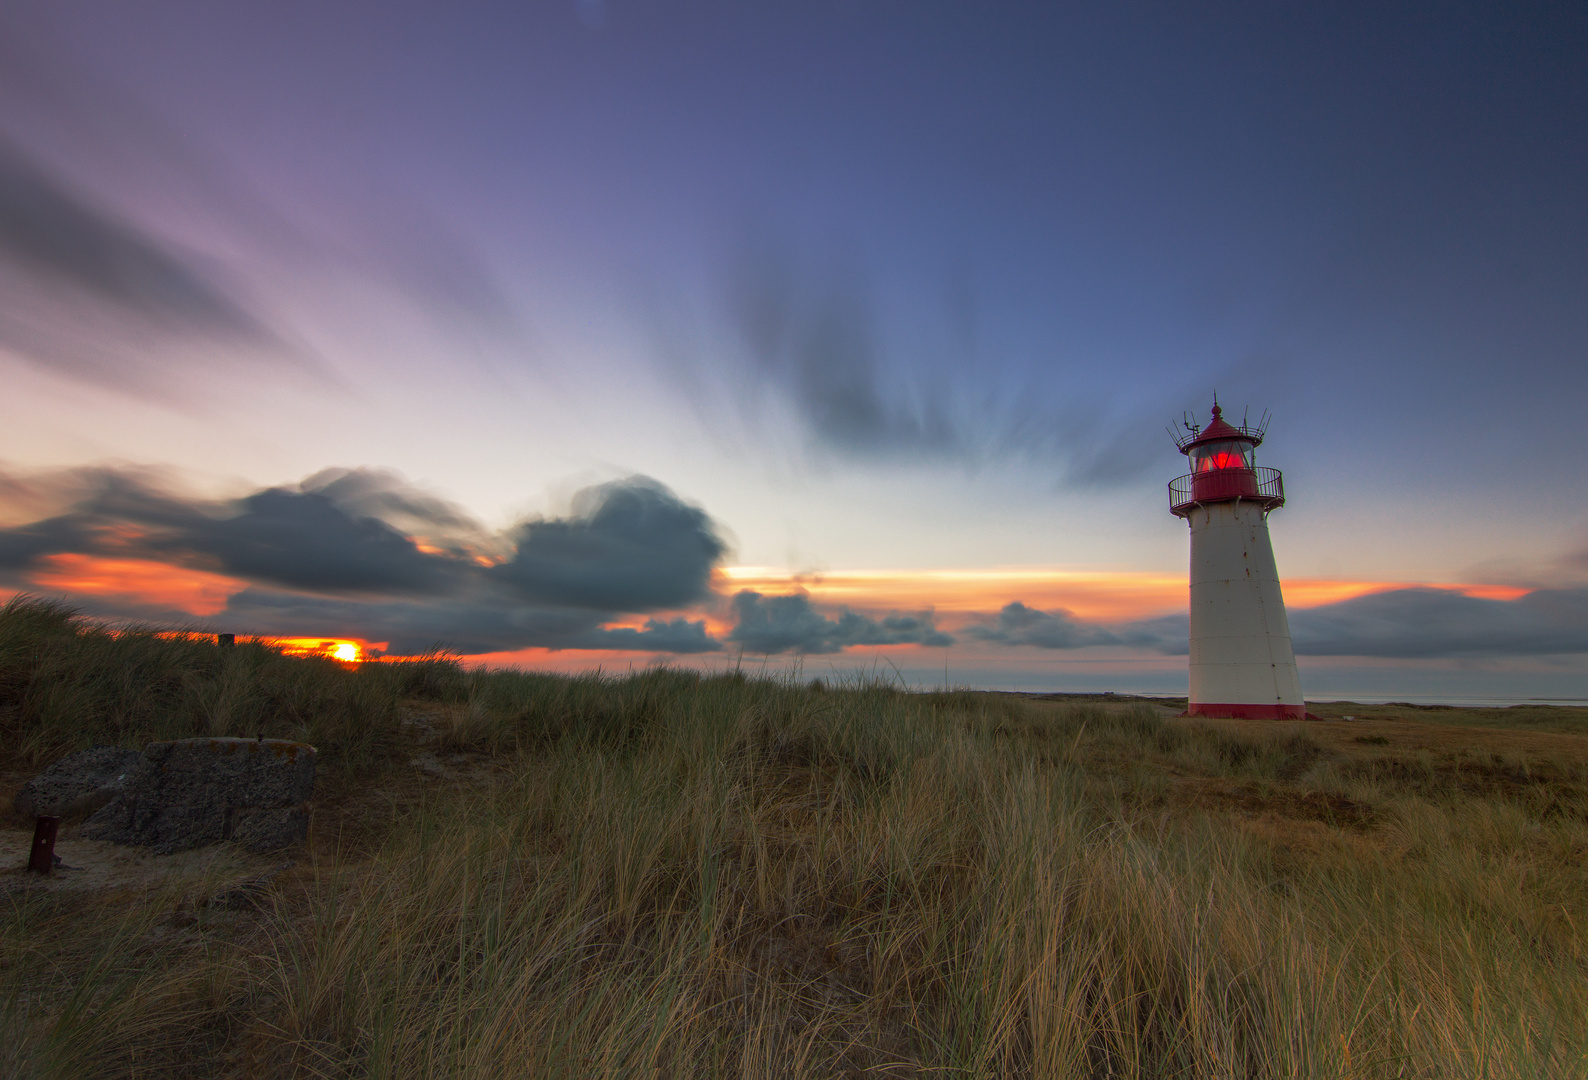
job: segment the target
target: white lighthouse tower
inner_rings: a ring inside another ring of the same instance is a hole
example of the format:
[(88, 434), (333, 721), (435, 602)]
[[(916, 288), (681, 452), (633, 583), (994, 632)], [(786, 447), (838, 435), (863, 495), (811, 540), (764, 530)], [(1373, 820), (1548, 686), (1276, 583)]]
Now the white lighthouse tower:
[(1255, 466), (1254, 450), (1263, 440), (1264, 428), (1230, 425), (1215, 401), (1211, 421), (1205, 428), (1189, 422), (1177, 442), (1192, 471), (1169, 484), (1171, 512), (1187, 520), (1191, 531), (1190, 580), (1190, 672), (1189, 715), (1231, 718), (1305, 718), (1306, 712), (1267, 524), (1268, 514), (1285, 503), (1280, 471)]

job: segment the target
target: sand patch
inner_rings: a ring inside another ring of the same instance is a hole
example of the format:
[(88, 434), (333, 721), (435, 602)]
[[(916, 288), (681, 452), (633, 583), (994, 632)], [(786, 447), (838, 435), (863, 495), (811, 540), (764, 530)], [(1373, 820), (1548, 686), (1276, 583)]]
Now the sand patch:
[(233, 845), (222, 844), (161, 856), (141, 847), (131, 847), (63, 835), (54, 848), (64, 866), (45, 876), (26, 871), (32, 840), (32, 830), (0, 830), (0, 895), (36, 890), (54, 892), (106, 892), (126, 889), (137, 893), (176, 888), (201, 900), (281, 865), (284, 855), (253, 855)]

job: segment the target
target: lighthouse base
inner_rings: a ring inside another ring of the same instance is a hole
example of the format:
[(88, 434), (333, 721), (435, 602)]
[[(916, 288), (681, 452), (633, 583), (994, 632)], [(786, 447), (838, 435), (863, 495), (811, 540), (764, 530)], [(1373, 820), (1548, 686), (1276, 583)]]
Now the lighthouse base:
[(1231, 704), (1193, 703), (1188, 706), (1185, 716), (1226, 719), (1286, 719), (1299, 720), (1309, 718), (1304, 704), (1267, 703), (1263, 704)]

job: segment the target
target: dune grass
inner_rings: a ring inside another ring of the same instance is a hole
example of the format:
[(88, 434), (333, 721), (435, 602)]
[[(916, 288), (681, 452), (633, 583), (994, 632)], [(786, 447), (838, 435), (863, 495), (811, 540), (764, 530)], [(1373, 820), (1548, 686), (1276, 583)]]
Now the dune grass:
[(1309, 702), (1309, 709), (1331, 719), (1346, 715), (1429, 722), (1452, 726), (1500, 727), (1516, 730), (1532, 730), (1570, 734), (1588, 735), (1588, 708), (1537, 702), (1498, 707), (1462, 707), (1443, 705), (1419, 705), (1402, 702), (1383, 704), (1364, 704), (1343, 700), (1328, 702)]
[(20, 595), (0, 607), (0, 748), (8, 760), (37, 765), (93, 744), (140, 746), (148, 740), (210, 736), (259, 736), (298, 739), (323, 748), (330, 769), (358, 773), (378, 766), (390, 753), (398, 703), (405, 696), (440, 696), (465, 677), (455, 662), (440, 658), (350, 667), (326, 658), (287, 656), (278, 648), (246, 639), (224, 649), (208, 634), (174, 632), (141, 626), (110, 628), (84, 618), (63, 603)]
[[(244, 650), (218, 660), (193, 641), (94, 639), (94, 628), (46, 621), (55, 642), (24, 657), (2, 641), (8, 749), (40, 757), (105, 733), (127, 742), (215, 723), (200, 704), (229, 684), (239, 705), (229, 718), (311, 738), (394, 797), (372, 845), (344, 847), (323, 816), (300, 865), (275, 879), (255, 910), (196, 905), (210, 883), (88, 895), (14, 889), (0, 905), (0, 1073), (22, 1076), (565, 1077), (1572, 1077), (1588, 1075), (1587, 811), (1582, 762), (1559, 761), (1553, 804), (1515, 786), (1432, 786), (1377, 746), (1357, 760), (1304, 733), (1273, 734), (1168, 719), (1147, 705), (1070, 705), (967, 692), (916, 694), (864, 683), (838, 687), (661, 670), (616, 678), (466, 672), (444, 661), (345, 668)], [(52, 709), (48, 681), (69, 670), (87, 681), (95, 735), (77, 735)], [(167, 679), (159, 693), (93, 664), (134, 660)], [(420, 749), (459, 763), (451, 777), (421, 776), (406, 763)]]

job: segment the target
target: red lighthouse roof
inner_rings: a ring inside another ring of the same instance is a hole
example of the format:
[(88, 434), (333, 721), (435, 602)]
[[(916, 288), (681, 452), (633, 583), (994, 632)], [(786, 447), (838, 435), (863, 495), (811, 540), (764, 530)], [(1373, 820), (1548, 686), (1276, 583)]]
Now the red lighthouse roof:
[(1190, 427), (1186, 437), (1177, 441), (1178, 449), (1184, 454), (1189, 454), (1193, 448), (1212, 442), (1224, 440), (1242, 440), (1254, 447), (1262, 443), (1264, 432), (1261, 427), (1254, 428), (1244, 424), (1236, 427), (1223, 419), (1221, 407), (1215, 402), (1212, 407), (1212, 418), (1209, 424), (1199, 429), (1194, 426)]

